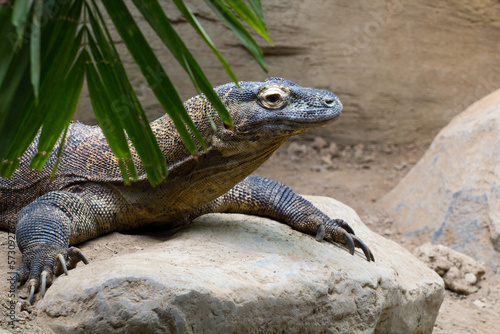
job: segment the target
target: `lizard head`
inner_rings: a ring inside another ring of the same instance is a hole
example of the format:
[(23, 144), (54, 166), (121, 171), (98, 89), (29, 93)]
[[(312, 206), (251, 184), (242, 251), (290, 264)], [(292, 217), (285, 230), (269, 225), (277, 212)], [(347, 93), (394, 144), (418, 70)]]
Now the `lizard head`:
[[(187, 149), (169, 151), (165, 153), (168, 161), (173, 161), (175, 166), (170, 168), (171, 175), (178, 175), (174, 180), (187, 180), (178, 188), (179, 198), (189, 198), (189, 200), (182, 200), (178, 203), (189, 204), (186, 210), (192, 207), (190, 203), (207, 203), (226, 192), (264, 163), (283, 142), (293, 135), (317, 128), (329, 124), (338, 118), (343, 106), (335, 94), (324, 90), (302, 87), (290, 81), (279, 78), (270, 78), (262, 82), (240, 82), (238, 86), (232, 83), (216, 87), (215, 91), (227, 109), (233, 121), (233, 127), (225, 126), (212, 105), (203, 94), (197, 96), (185, 102), (186, 109), (190, 111), (191, 118), (202, 134), (207, 147), (195, 158), (191, 156)], [(167, 139), (159, 139), (172, 143), (172, 132), (176, 136), (173, 141), (180, 142), (180, 138), (172, 131), (173, 123), (154, 126), (157, 132), (164, 128)], [(159, 121), (165, 123), (166, 116)], [(175, 144), (174, 148), (184, 147)], [(162, 145), (167, 148), (173, 145)]]
[(272, 136), (286, 137), (311, 130), (331, 123), (339, 117), (342, 109), (342, 104), (336, 95), (328, 91), (311, 88), (304, 88), (293, 82), (280, 78), (270, 78), (262, 82), (240, 82), (238, 87), (232, 83), (214, 88), (225, 105), (233, 120), (234, 129), (225, 129), (233, 132), (237, 135), (261, 135), (268, 134)]

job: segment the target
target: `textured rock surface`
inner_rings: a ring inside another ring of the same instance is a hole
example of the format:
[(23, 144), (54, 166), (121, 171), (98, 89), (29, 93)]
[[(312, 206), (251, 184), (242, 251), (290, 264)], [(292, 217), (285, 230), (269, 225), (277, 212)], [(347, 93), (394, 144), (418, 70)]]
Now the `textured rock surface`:
[(428, 241), (443, 244), (461, 252), (468, 254), (492, 267), (495, 271), (500, 272), (500, 118), (500, 89), (474, 104), (455, 118), (439, 133), (426, 153), (407, 175), (382, 201), (388, 210), (393, 216), (398, 227), (407, 234), (419, 234)]
[[(480, 98), (500, 87), (500, 45), (496, 37), (500, 32), (500, 7), (497, 0), (445, 1), (376, 0), (368, 1), (267, 0), (262, 1), (270, 35), (276, 46), (270, 47), (260, 36), (255, 39), (263, 46), (269, 68), (268, 75), (262, 71), (233, 34), (219, 22), (203, 1), (192, 1), (188, 4), (233, 68), (239, 80), (259, 81), (269, 76), (281, 76), (305, 86), (312, 86), (331, 90), (339, 96), (344, 105), (344, 112), (340, 121), (342, 125), (325, 128), (316, 133), (332, 141), (356, 143), (369, 141), (380, 142), (411, 142), (415, 140), (429, 141), (452, 117)], [(180, 16), (171, 1), (163, 1), (169, 16), (214, 85), (226, 83), (229, 79), (216, 58)], [(175, 82), (182, 97), (186, 99), (197, 94), (187, 76), (141, 19), (142, 28), (165, 67), (167, 72)], [(125, 65), (139, 98), (152, 118), (164, 113), (129, 56), (124, 58)], [(77, 117), (85, 121), (91, 121), (90, 103), (81, 104)], [(126, 47), (118, 44), (120, 51)]]
[(344, 249), (331, 244), (315, 242), (314, 238), (292, 230), (286, 226), (267, 219), (241, 215), (206, 215), (167, 239), (160, 238), (154, 247), (135, 253), (116, 256), (110, 259), (77, 267), (66, 277), (60, 277), (48, 291), (44, 299), (38, 303), (39, 319), (50, 326), (57, 333), (107, 332), (114, 333), (155, 333), (159, 332), (182, 333), (278, 332), (383, 333), (422, 333), (431, 331), (444, 295), (444, 284), (440, 277), (400, 246), (373, 233), (363, 225), (353, 210), (338, 202), (326, 197), (314, 197), (310, 199), (328, 214), (347, 220), (374, 253), (377, 262), (369, 264), (359, 252), (353, 257)]
[(446, 288), (464, 294), (468, 294), (477, 292), (478, 288), (476, 284), (485, 273), (485, 268), (484, 263), (475, 260), (468, 256), (443, 245), (432, 245), (428, 243), (416, 248), (413, 254), (429, 267), (437, 272), (444, 280)]

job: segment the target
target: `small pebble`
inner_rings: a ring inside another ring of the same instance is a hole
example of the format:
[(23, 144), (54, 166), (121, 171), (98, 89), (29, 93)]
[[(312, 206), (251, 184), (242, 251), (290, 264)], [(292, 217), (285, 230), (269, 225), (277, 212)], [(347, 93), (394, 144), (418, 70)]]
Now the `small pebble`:
[(472, 273), (466, 273), (465, 275), (465, 279), (470, 285), (474, 285), (477, 281), (477, 276)]
[(337, 144), (333, 142), (332, 142), (328, 148), (326, 149), (330, 154), (333, 158), (339, 157), (341, 152)]
[(481, 308), (490, 308), (493, 306), (489, 304), (483, 299), (484, 301), (478, 299), (473, 302), (473, 303), (476, 307)]
[(479, 300), (475, 300), (473, 303), (476, 307), (483, 308), (485, 308), (485, 303), (483, 303), (483, 302)]
[(312, 147), (317, 150), (320, 150), (324, 148), (328, 147), (328, 143), (324, 138), (320, 137), (315, 137), (313, 142)]

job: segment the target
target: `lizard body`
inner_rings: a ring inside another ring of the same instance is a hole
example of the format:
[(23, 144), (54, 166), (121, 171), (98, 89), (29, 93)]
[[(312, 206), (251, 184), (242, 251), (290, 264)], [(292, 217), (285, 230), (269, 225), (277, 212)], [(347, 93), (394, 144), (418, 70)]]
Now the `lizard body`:
[(75, 266), (80, 261), (88, 262), (79, 250), (71, 246), (113, 231), (127, 231), (146, 226), (169, 228), (185, 225), (198, 216), (212, 212), (229, 212), (254, 214), (273, 218), (303, 232), (316, 235), (317, 240), (324, 239), (345, 244), (353, 254), (355, 246), (361, 248), (368, 260), (374, 260), (373, 254), (345, 221), (329, 218), (310, 203), (279, 182), (265, 178), (249, 175), (265, 161), (289, 137), (333, 122), (340, 114), (343, 105), (333, 93), (319, 89), (305, 88), (284, 79), (270, 78), (262, 82), (240, 82), (240, 88), (231, 83), (214, 88), (232, 117), (234, 128), (226, 127), (210, 103), (201, 95), (186, 101), (185, 106), (208, 146), (205, 151), (199, 144), (200, 155), (192, 156), (183, 144), (170, 119), (166, 115), (150, 123), (169, 168), (169, 174), (163, 182), (154, 188), (149, 184), (142, 165), (135, 151), (131, 148), (139, 179), (128, 186), (124, 184), (118, 162), (108, 145), (100, 128), (77, 123), (71, 124), (56, 175), (51, 181), (50, 174), (56, 160), (57, 145), (41, 172), (29, 170), (29, 161), (37, 151), (37, 138), (21, 159), (20, 166), (11, 179), (0, 179), (0, 229), (16, 229), (16, 239), (23, 256), (22, 266), (16, 270), (20, 283), (27, 283), (31, 301), (36, 290), (41, 286), (42, 296), (56, 273)]

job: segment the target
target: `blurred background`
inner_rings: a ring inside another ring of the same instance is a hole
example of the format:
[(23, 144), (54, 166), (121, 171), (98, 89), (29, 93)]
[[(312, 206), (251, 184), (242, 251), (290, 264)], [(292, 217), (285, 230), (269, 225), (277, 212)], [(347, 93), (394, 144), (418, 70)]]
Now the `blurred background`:
[[(255, 36), (264, 51), (269, 69), (268, 73), (263, 72), (237, 39), (202, 1), (192, 1), (188, 4), (241, 81), (260, 81), (270, 76), (284, 77), (301, 85), (331, 90), (339, 96), (344, 105), (344, 112), (338, 123), (299, 138), (307, 141), (319, 135), (328, 140), (345, 144), (368, 143), (380, 144), (429, 143), (439, 130), (470, 104), (500, 87), (500, 0), (443, 1), (375, 0), (356, 1), (340, 0), (264, 0), (262, 4), (269, 34), (275, 45), (271, 46), (260, 37)], [(170, 2), (161, 2), (175, 27), (197, 59), (214, 86), (226, 83), (230, 81), (217, 59)], [(142, 28), (184, 100), (197, 94), (188, 77), (143, 20)], [(127, 71), (150, 120), (163, 115), (162, 109), (123, 45), (119, 43)], [(84, 98), (75, 117), (85, 123), (96, 124), (89, 101)], [(139, 21), (142, 15), (133, 12)]]

